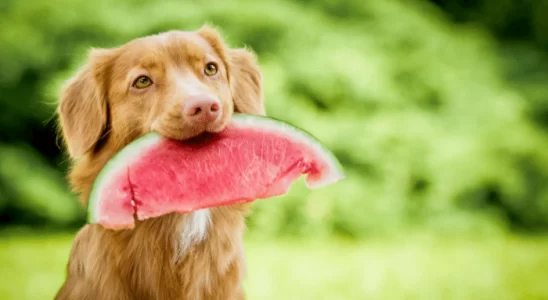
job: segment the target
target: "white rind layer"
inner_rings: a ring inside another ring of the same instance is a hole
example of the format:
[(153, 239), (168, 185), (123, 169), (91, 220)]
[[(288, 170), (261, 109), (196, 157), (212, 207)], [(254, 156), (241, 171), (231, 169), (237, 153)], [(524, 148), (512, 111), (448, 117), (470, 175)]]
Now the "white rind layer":
[[(310, 134), (301, 129), (282, 121), (267, 117), (255, 115), (238, 114), (234, 114), (232, 118), (231, 126), (245, 128), (254, 128), (263, 130), (266, 132), (278, 134), (289, 137), (293, 141), (311, 149), (318, 159), (327, 163), (328, 167), (325, 173), (317, 180), (305, 180), (306, 185), (311, 189), (315, 189), (338, 181), (344, 178), (344, 175), (342, 167), (335, 156)], [(139, 154), (144, 152), (147, 148), (155, 145), (165, 138), (155, 132), (151, 132), (136, 140), (124, 148), (109, 160), (103, 169), (99, 173), (90, 193), (88, 204), (88, 220), (91, 224), (99, 221), (98, 211), (101, 191), (105, 188), (109, 181), (108, 179), (116, 175), (121, 168), (130, 164), (134, 161), (139, 159)]]
[(305, 181), (308, 188), (315, 189), (336, 182), (344, 178), (344, 173), (342, 167), (335, 156), (316, 139), (310, 134), (302, 129), (285, 122), (268, 117), (255, 115), (235, 114), (232, 119), (234, 127), (258, 128), (271, 133), (277, 133), (283, 136), (288, 136), (293, 141), (312, 149), (315, 155), (321, 160), (325, 161), (328, 166), (327, 172), (319, 180), (313, 181)]
[(131, 143), (120, 151), (110, 159), (99, 173), (92, 187), (88, 201), (88, 220), (93, 223), (98, 221), (99, 216), (97, 215), (98, 211), (101, 191), (106, 187), (109, 182), (109, 179), (116, 175), (119, 170), (124, 167), (139, 159), (139, 154), (144, 152), (146, 149), (155, 145), (163, 139), (163, 137), (157, 133), (152, 132), (146, 135), (145, 135)]

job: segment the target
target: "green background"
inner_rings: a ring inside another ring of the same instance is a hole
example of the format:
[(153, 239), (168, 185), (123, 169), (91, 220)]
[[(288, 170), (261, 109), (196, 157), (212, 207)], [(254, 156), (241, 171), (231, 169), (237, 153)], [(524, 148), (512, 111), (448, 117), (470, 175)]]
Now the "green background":
[(305, 128), (332, 149), (345, 167), (347, 178), (337, 184), (310, 192), (301, 181), (295, 184), (288, 195), (256, 203), (246, 239), (250, 268), (246, 284), (249, 299), (548, 299), (548, 185), (548, 0), (411, 1), (396, 0), (360, 1), (306, 0), (294, 1), (163, 1), (1, 0), (0, 5), (0, 274), (0, 299), (51, 299), (61, 284), (73, 235), (84, 222), (84, 212), (68, 189), (64, 176), (68, 159), (58, 146), (54, 113), (60, 86), (82, 63), (89, 47), (113, 47), (137, 37), (172, 29), (195, 30), (205, 23), (216, 25), (232, 47), (248, 46), (258, 54), (263, 73), (267, 114)]

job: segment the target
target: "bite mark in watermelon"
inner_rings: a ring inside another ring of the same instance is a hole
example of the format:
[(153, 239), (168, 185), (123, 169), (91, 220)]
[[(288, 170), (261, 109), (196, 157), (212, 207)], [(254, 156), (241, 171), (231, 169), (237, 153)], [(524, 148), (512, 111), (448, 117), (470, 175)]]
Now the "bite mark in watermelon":
[(152, 132), (134, 141), (109, 160), (97, 177), (91, 191), (88, 203), (88, 223), (99, 223), (109, 229), (134, 228), (134, 217), (143, 220), (174, 212), (185, 213), (205, 208), (264, 199), (285, 194), (293, 183), (304, 174), (306, 186), (312, 189), (321, 187), (341, 180), (344, 176), (341, 165), (333, 154), (311, 135), (300, 129), (284, 122), (262, 116), (235, 114), (226, 129), (219, 133), (202, 135), (194, 139), (183, 141), (171, 140)]

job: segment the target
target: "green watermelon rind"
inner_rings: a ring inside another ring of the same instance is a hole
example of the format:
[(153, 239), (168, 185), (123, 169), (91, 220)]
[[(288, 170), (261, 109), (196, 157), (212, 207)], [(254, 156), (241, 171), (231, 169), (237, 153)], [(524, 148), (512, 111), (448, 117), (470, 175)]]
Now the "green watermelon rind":
[(344, 174), (343, 167), (333, 153), (328, 149), (316, 138), (312, 134), (305, 130), (286, 121), (283, 121), (275, 118), (257, 115), (235, 114), (233, 117), (234, 125), (239, 126), (249, 124), (253, 125), (262, 129), (267, 128), (269, 132), (277, 132), (285, 136), (291, 137), (291, 140), (302, 144), (312, 148), (317, 153), (320, 158), (329, 165), (328, 172), (321, 181), (313, 182), (306, 182), (307, 186), (312, 189), (318, 188), (338, 181), (344, 178)]
[(153, 146), (163, 139), (161, 135), (155, 132), (151, 132), (137, 139), (125, 147), (112, 157), (105, 165), (99, 173), (92, 186), (90, 194), (88, 198), (88, 223), (96, 223), (99, 219), (98, 212), (100, 196), (100, 193), (108, 182), (105, 180), (112, 176), (121, 167), (126, 166), (131, 162), (139, 158), (138, 154), (143, 152), (148, 146)]
[[(290, 137), (292, 141), (300, 143), (313, 149), (321, 160), (327, 163), (329, 172), (324, 175), (319, 181), (313, 182), (305, 181), (306, 185), (312, 189), (318, 188), (339, 181), (345, 177), (342, 166), (334, 154), (329, 150), (317, 139), (313, 135), (306, 131), (285, 121), (266, 116), (242, 114), (233, 114), (231, 125), (237, 127), (267, 129), (268, 132), (276, 132), (284, 136)], [(155, 145), (164, 138), (159, 134), (155, 132), (150, 132), (134, 141), (113, 156), (105, 165), (98, 175), (92, 186), (90, 194), (88, 198), (88, 223), (99, 223), (99, 217), (98, 212), (100, 197), (100, 193), (108, 182), (108, 178), (115, 174), (121, 167), (126, 166), (133, 161), (139, 159), (139, 153), (143, 153), (148, 147)]]

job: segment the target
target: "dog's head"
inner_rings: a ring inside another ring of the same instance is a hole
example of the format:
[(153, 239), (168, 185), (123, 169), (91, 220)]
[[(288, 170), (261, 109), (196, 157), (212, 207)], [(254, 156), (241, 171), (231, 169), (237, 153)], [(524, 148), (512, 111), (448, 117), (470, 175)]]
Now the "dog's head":
[(222, 130), (228, 123), (234, 111), (252, 114), (264, 114), (262, 95), (262, 79), (254, 55), (245, 49), (231, 49), (227, 47), (216, 30), (207, 25), (194, 32), (173, 31), (134, 40), (118, 48), (91, 50), (87, 64), (64, 87), (58, 107), (61, 132), (70, 155), (74, 159), (85, 158), (89, 160), (105, 151), (111, 155), (135, 139), (153, 130), (167, 137), (177, 139), (187, 139), (205, 132), (216, 132)]
[(72, 161), (69, 180), (74, 191), (79, 193), (84, 203), (95, 178), (108, 159), (133, 140), (153, 130), (169, 138), (187, 139), (205, 132), (213, 132), (221, 130), (227, 125), (234, 111), (250, 114), (264, 114), (262, 94), (262, 77), (254, 55), (245, 49), (231, 49), (227, 47), (216, 30), (207, 25), (194, 32), (171, 31), (134, 40), (117, 48), (91, 50), (87, 63), (73, 76), (63, 88), (58, 108), (60, 132)]

